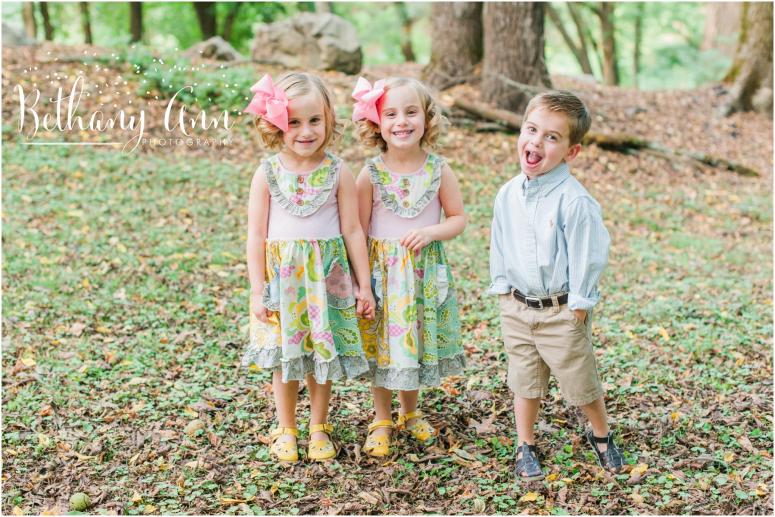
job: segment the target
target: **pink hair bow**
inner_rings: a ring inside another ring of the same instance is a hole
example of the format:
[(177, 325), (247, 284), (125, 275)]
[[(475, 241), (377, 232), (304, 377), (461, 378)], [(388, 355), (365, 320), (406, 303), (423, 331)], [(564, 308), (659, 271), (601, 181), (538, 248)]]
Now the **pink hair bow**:
[(288, 112), (287, 108), (288, 102), (285, 92), (281, 89), (275, 87), (270, 76), (266, 73), (260, 80), (251, 87), (251, 91), (254, 92), (254, 96), (250, 103), (243, 111), (254, 114), (262, 117), (283, 131), (288, 131)]
[(360, 77), (351, 96), (356, 100), (353, 110), (352, 121), (355, 122), (365, 119), (369, 120), (379, 125), (380, 119), (377, 107), (378, 100), (385, 94), (384, 84), (385, 80), (379, 80), (375, 82), (373, 88), (366, 78)]

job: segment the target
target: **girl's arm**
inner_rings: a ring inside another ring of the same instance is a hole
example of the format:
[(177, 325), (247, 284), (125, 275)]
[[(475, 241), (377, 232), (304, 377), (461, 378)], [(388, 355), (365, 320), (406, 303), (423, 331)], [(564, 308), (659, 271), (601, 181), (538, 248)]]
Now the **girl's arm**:
[(368, 234), (372, 212), (373, 194), (373, 188), (370, 180), (368, 167), (364, 167), (361, 171), (356, 181), (356, 187), (357, 191), (359, 219), (364, 235)]
[[(340, 227), (350, 260), (352, 264), (358, 286), (356, 297), (365, 317), (369, 319), (373, 318), (376, 305), (371, 290), (371, 283), (366, 242), (364, 231), (362, 227), (363, 221), (363, 210), (356, 207), (360, 204), (360, 198), (358, 205), (349, 200), (356, 199), (356, 184), (349, 167), (343, 164), (340, 173), (339, 187), (337, 193), (340, 221)], [(370, 205), (368, 218), (370, 217)]]
[(256, 317), (263, 322), (267, 322), (267, 312), (262, 301), (262, 296), (265, 280), (265, 245), (268, 229), (269, 203), (269, 192), (263, 169), (259, 167), (254, 174), (251, 184), (248, 207), (248, 228), (246, 248), (248, 275), (251, 287), (251, 304)]
[(401, 244), (411, 250), (420, 250), (434, 240), (449, 240), (461, 234), (465, 228), (467, 221), (467, 217), (464, 211), (462, 196), (457, 179), (448, 165), (444, 164), (441, 173), (441, 183), (439, 191), (439, 197), (446, 219), (441, 223), (409, 231), (401, 240)]

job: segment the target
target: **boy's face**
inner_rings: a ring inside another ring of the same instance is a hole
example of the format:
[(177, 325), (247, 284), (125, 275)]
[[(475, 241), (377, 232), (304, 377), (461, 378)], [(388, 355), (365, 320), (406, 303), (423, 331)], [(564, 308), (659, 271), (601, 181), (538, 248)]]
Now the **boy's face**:
[(425, 131), (425, 113), (423, 112), (421, 100), (415, 90), (408, 85), (389, 89), (382, 98), (380, 105), (380, 127), (381, 135), (390, 148), (403, 149), (410, 149), (415, 146), (419, 146)]
[(308, 157), (313, 156), (321, 150), (326, 135), (324, 102), (321, 97), (312, 91), (311, 93), (288, 100), (288, 122), (289, 130), (283, 134), (283, 142), (287, 150), (292, 152), (301, 157)]
[(570, 130), (567, 116), (561, 113), (553, 112), (540, 106), (530, 112), (523, 122), (517, 144), (521, 168), (527, 177), (531, 179), (539, 176), (551, 170), (563, 161), (568, 162), (575, 158), (581, 148), (580, 144), (570, 145), (569, 134)]

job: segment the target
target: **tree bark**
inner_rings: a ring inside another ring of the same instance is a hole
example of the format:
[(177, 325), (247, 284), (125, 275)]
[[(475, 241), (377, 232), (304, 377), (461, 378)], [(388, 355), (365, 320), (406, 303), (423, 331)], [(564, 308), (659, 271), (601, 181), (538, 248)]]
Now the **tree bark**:
[(401, 49), (405, 62), (415, 62), (416, 58), (412, 47), (411, 34), (412, 29), (415, 19), (410, 16), (405, 2), (395, 2), (395, 5), (402, 24), (401, 43)]
[(771, 2), (751, 3), (745, 2), (742, 7), (740, 36), (735, 59), (724, 81), (733, 82), (729, 101), (722, 107), (722, 114), (729, 115), (738, 111), (747, 111), (754, 110), (771, 115), (773, 106), (773, 86), (772, 82), (773, 68), (773, 7)]
[(546, 11), (549, 16), (550, 21), (553, 23), (560, 33), (563, 39), (576, 58), (584, 74), (593, 75), (590, 62), (584, 48), (582, 48), (579, 44), (578, 47), (566, 29), (558, 12), (553, 8), (551, 4), (547, 3), (546, 6)]
[(619, 76), (613, 18), (615, 4), (607, 2), (602, 2), (594, 9), (600, 20), (602, 36), (603, 64), (603, 78), (606, 85), (619, 85)]
[(484, 40), (484, 50), (482, 92), (483, 99), (501, 108), (521, 112), (529, 101), (530, 95), (526, 92), (506, 84), (503, 78), (526, 85), (546, 87), (551, 85), (546, 66), (544, 56), (544, 3), (515, 3), (494, 2), (485, 4), (483, 12)]
[(48, 2), (40, 2), (39, 6), (44, 28), (44, 37), (46, 41), (53, 41), (54, 30), (51, 22), (48, 7)]
[(431, 9), (431, 56), (429, 64), (423, 69), (423, 79), (432, 87), (442, 90), (463, 82), (471, 78), (475, 65), (481, 61), (483, 53), (482, 38), (482, 2), (433, 2)]
[(202, 35), (202, 40), (206, 40), (216, 35), (216, 23), (215, 2), (193, 2)]
[(705, 4), (705, 23), (703, 40), (701, 46), (701, 50), (708, 50), (715, 49), (733, 59), (735, 53), (737, 37), (736, 36), (741, 27), (741, 21), (742, 3), (738, 2), (710, 2)]
[(230, 9), (225, 17), (222, 35), (223, 39), (227, 41), (230, 41), (233, 29), (234, 21), (235, 21), (241, 6), (241, 2), (233, 2)]
[(35, 7), (33, 2), (23, 2), (22, 7), (22, 12), (26, 35), (33, 39), (37, 38), (37, 29), (34, 12), (34, 7)]
[(92, 34), (90, 17), (89, 6), (88, 2), (79, 2), (81, 17), (82, 28), (84, 35), (84, 39), (85, 43), (90, 45), (93, 44), (93, 39)]
[(331, 7), (331, 3), (329, 2), (324, 2), (320, 1), (322, 2), (314, 2), (315, 10), (316, 12), (321, 13), (330, 13), (332, 12)]
[(637, 90), (639, 86), (640, 56), (641, 58), (642, 30), (642, 26), (644, 7), (644, 2), (638, 2), (636, 16), (634, 22), (634, 36), (633, 59), (633, 67), (632, 71), (633, 75), (633, 85)]
[(142, 40), (142, 2), (129, 2), (130, 8), (130, 35), (131, 33), (130, 43), (139, 42)]

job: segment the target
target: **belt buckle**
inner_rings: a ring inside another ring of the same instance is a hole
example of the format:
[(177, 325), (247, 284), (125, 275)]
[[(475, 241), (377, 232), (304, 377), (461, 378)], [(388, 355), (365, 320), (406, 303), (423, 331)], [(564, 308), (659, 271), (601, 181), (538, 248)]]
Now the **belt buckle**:
[[(530, 308), (537, 309), (535, 310), (540, 310), (544, 308), (542, 299), (537, 297), (531, 297), (525, 296), (526, 305)], [(537, 303), (539, 307), (531, 307), (528, 302), (528, 301), (532, 301)]]

